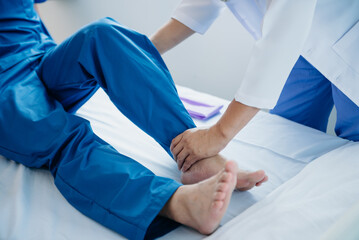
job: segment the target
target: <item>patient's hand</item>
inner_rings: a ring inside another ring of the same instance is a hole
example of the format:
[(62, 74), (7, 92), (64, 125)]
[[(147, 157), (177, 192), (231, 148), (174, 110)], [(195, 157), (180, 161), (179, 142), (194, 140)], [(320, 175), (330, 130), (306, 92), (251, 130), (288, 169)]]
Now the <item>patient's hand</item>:
[(173, 139), (171, 146), (171, 151), (177, 163), (179, 169), (184, 172), (188, 170), (194, 163), (201, 159), (211, 157), (219, 153), (227, 144), (229, 140), (216, 131), (217, 130), (213, 127), (206, 129), (200, 129), (196, 128), (190, 129), (179, 135)]

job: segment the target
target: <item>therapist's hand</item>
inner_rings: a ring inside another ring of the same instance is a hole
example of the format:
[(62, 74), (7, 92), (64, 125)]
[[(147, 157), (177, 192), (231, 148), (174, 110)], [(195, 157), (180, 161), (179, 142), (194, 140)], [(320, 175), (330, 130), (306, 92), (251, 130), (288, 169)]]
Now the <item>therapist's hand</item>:
[(229, 105), (227, 109), (219, 121), (211, 127), (207, 129), (190, 129), (174, 138), (171, 145), (171, 151), (177, 163), (179, 169), (184, 172), (188, 170), (196, 161), (213, 156), (220, 152), (237, 133), (255, 116), (259, 109), (254, 107), (248, 106), (234, 100)]
[(179, 169), (184, 172), (188, 170), (194, 163), (201, 159), (211, 157), (219, 153), (227, 144), (230, 140), (225, 137), (214, 125), (213, 127), (206, 129), (200, 129), (196, 128), (190, 129), (179, 135), (173, 139), (171, 146), (171, 151), (177, 163)]

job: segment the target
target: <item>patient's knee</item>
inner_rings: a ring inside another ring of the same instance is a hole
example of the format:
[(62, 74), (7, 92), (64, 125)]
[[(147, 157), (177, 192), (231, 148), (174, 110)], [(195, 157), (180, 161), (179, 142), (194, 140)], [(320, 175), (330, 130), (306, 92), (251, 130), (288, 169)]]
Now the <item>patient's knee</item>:
[(91, 34), (95, 34), (97, 35), (99, 40), (103, 40), (110, 36), (111, 37), (115, 36), (117, 37), (113, 40), (118, 40), (122, 37), (129, 36), (127, 35), (133, 34), (138, 35), (142, 35), (131, 29), (121, 24), (112, 18), (107, 17), (98, 20), (86, 26), (83, 30), (84, 31)]
[(110, 31), (112, 31), (114, 26), (119, 26), (118, 22), (117, 22), (111, 18), (107, 17), (105, 18), (103, 18), (91, 23), (92, 24), (87, 25), (84, 29), (89, 29), (92, 31), (99, 31), (103, 33)]

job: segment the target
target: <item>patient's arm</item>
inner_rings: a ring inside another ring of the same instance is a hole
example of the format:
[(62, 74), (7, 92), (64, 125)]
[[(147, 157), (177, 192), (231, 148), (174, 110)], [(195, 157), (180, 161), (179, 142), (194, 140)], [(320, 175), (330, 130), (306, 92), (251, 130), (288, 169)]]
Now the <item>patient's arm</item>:
[(194, 31), (175, 19), (170, 19), (168, 23), (167, 23), (154, 34), (150, 39), (160, 53), (161, 54), (162, 54), (171, 49), (183, 41), (194, 33)]

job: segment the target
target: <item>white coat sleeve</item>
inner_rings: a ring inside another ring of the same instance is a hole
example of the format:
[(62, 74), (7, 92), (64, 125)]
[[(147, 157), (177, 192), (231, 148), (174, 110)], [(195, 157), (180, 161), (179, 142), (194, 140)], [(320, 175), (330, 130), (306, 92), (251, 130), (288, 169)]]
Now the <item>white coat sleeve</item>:
[(272, 0), (272, 1), (264, 17), (262, 32), (262, 38), (256, 42), (246, 72), (239, 88), (235, 96), (235, 100), (247, 105), (259, 108), (272, 109), (276, 104), (286, 81), (302, 50), (310, 30), (317, 0)]
[(225, 4), (219, 0), (182, 0), (182, 1), (175, 11), (172, 17), (185, 25), (190, 28), (197, 33), (204, 34), (215, 20), (223, 9), (225, 8)]

